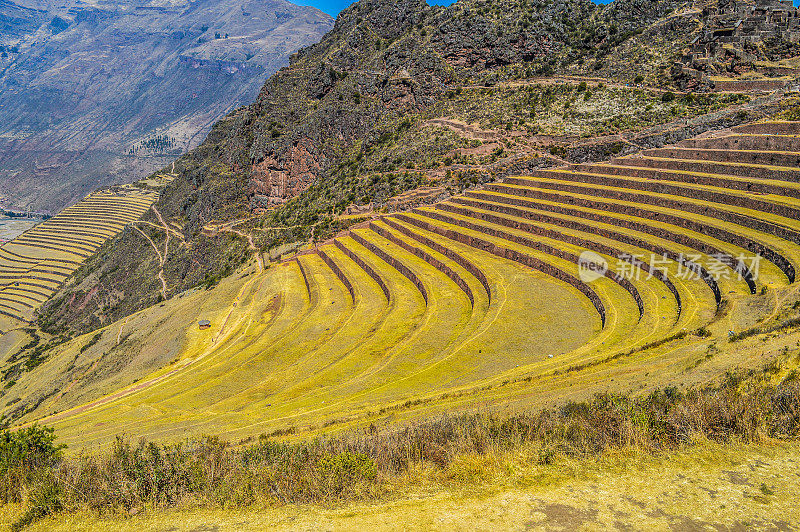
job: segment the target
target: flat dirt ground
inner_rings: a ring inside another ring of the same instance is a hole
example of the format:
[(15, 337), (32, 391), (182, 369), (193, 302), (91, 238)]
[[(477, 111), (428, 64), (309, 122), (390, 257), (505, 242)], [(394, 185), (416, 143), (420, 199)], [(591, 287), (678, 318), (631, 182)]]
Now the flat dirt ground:
[[(477, 470), (468, 461), (445, 473), (420, 472), (396, 487), (400, 496), (369, 504), (354, 504), (333, 508), (293, 505), (272, 508), (233, 510), (192, 510), (161, 512), (145, 510), (134, 516), (100, 517), (88, 513), (44, 521), (28, 529), (32, 531), (87, 530), (154, 531), (292, 530), (694, 530), (797, 530), (800, 525), (800, 443), (720, 446), (705, 442), (683, 451), (655, 456), (626, 453), (610, 454), (596, 461), (561, 461), (549, 466), (528, 465), (520, 455), (489, 467), (484, 464), (477, 468), (490, 476), (484, 487), (464, 481), (465, 472)], [(8, 526), (18, 510), (6, 508), (1, 520)]]
[(0, 245), (15, 238), (24, 232), (33, 227), (40, 222), (40, 220), (18, 219), (4, 217), (0, 217)]

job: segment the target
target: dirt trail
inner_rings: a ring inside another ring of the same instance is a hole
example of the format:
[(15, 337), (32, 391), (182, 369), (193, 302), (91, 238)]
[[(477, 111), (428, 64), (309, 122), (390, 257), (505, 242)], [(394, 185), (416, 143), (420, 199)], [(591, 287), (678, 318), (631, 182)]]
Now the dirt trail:
[[(133, 227), (148, 240), (159, 258), (159, 271), (157, 275), (161, 284), (161, 294), (164, 300), (168, 299), (168, 287), (164, 273), (164, 265), (169, 251), (170, 235), (175, 236), (181, 243), (185, 245), (185, 240), (183, 236), (165, 222), (161, 214), (154, 204), (150, 207), (156, 215), (161, 225), (146, 221), (140, 221), (133, 224)], [(163, 231), (165, 235), (163, 254), (153, 240), (135, 224), (143, 224), (148, 225)]]
[(157, 255), (159, 260), (159, 266), (160, 268), (158, 274), (159, 279), (162, 285), (161, 292), (163, 298), (167, 300), (167, 285), (163, 273), (164, 257), (158, 247), (148, 235), (137, 226), (135, 224), (133, 227), (150, 243)]

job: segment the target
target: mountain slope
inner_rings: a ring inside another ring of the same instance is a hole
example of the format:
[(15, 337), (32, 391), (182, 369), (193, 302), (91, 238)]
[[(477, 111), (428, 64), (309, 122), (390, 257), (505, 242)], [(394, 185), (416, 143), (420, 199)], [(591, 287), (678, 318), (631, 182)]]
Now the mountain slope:
[(229, 0), (221, 2), (205, 1), (163, 4), (144, 2), (101, 3), (90, 6), (77, 2), (55, 8), (33, 4), (30, 8), (4, 1), (0, 8), (0, 20), (9, 31), (3, 33), (0, 66), (0, 191), (12, 205), (57, 210), (100, 186), (132, 180), (153, 171), (200, 142), (216, 119), (227, 111), (252, 100), (267, 77), (284, 64), (295, 50), (316, 40), (331, 27), (331, 18), (313, 8), (299, 7), (282, 0)]
[[(255, 233), (256, 245), (263, 249), (331, 233), (338, 223), (333, 218), (354, 203), (378, 203), (423, 183), (425, 160), (436, 169), (452, 150), (469, 147), (459, 136), (425, 127), (427, 114), (459, 87), (506, 82), (573, 64), (610, 53), (623, 37), (611, 37), (605, 9), (587, 0), (550, 1), (510, 0), (502, 3), (465, 0), (446, 8), (428, 6), (424, 0), (362, 0), (339, 14), (333, 29), (318, 43), (299, 51), (291, 63), (266, 82), (255, 103), (231, 113), (215, 125), (204, 143), (175, 163), (178, 177), (164, 193), (156, 208), (183, 229), (186, 247), (172, 247), (165, 265), (171, 295), (228, 273), (245, 259), (247, 245), (241, 241), (230, 248), (237, 235), (203, 232), (205, 226), (256, 215), (254, 223), (272, 229)], [(43, 323), (54, 329), (90, 330), (159, 300), (158, 263), (145, 240), (130, 231), (111, 244), (107, 252), (89, 261), (68, 287), (44, 309)], [(613, 17), (619, 27), (646, 27), (676, 5), (670, 1), (616, 0)], [(79, 309), (69, 305), (75, 290), (96, 295)], [(488, 177), (472, 173), (454, 185), (461, 187)]]

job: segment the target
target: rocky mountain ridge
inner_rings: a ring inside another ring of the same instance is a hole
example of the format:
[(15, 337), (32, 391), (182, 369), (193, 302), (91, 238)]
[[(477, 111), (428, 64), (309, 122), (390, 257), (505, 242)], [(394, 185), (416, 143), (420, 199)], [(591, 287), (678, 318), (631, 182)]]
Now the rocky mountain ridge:
[(332, 26), (330, 17), (313, 8), (295, 6), (283, 0), (238, 0), (161, 3), (140, 1), (57, 4), (25, 0), (15, 3), (5, 0), (0, 5), (0, 151), (0, 191), (10, 205), (55, 211), (101, 186), (134, 180), (164, 165), (200, 143), (214, 121), (231, 109), (252, 101), (266, 78), (287, 62), (293, 51), (315, 41)]
[[(528, 100), (512, 109), (497, 107), (500, 121), (513, 129), (538, 112), (553, 113), (552, 103), (561, 99), (557, 113), (570, 120), (586, 120), (573, 112), (577, 96), (588, 102), (594, 92), (624, 102), (637, 90), (624, 88), (645, 79), (664, 87), (644, 110), (631, 100), (638, 122), (670, 121), (682, 110), (660, 97), (672, 88), (669, 69), (687, 40), (687, 24), (663, 23), (681, 4), (671, 1), (617, 0), (608, 6), (598, 6), (587, 0), (506, 0), (502, 2), (463, 0), (449, 7), (428, 6), (424, 0), (362, 0), (341, 13), (331, 31), (318, 42), (293, 55), (292, 63), (267, 81), (254, 104), (235, 110), (217, 123), (204, 143), (175, 163), (176, 178), (156, 204), (160, 214), (182, 228), (185, 245), (172, 248), (163, 266), (172, 294), (200, 284), (209, 286), (235, 269), (249, 254), (247, 241), (233, 233), (207, 230), (229, 221), (244, 220), (256, 247), (264, 251), (295, 242), (324, 238), (348, 221), (338, 218), (351, 205), (384, 205), (392, 197), (427, 183), (431, 169), (440, 169), (443, 187), (458, 189), (494, 178), (502, 169), (474, 171), (453, 164), (460, 150), (473, 147), (471, 142), (444, 128), (429, 128), (427, 120), (440, 103), (480, 97), (483, 108), (495, 86), (516, 87)], [(54, 332), (89, 330), (158, 301), (157, 264), (142, 236), (127, 231), (88, 263), (42, 313), (41, 325)], [(607, 77), (619, 81), (620, 90), (582, 84), (581, 93), (536, 82), (559, 72), (586, 76), (607, 70), (603, 63), (621, 52), (646, 51), (651, 42), (647, 30), (659, 27), (662, 53)], [(561, 149), (556, 145), (544, 156), (508, 161), (518, 171), (526, 165), (554, 164)], [(600, 158), (619, 151), (624, 144), (616, 137), (595, 152)], [(513, 148), (505, 143), (486, 156), (496, 167)], [(697, 109), (697, 114), (717, 103), (706, 98)], [(608, 128), (628, 127), (611, 117)], [(656, 101), (665, 111), (653, 116)]]

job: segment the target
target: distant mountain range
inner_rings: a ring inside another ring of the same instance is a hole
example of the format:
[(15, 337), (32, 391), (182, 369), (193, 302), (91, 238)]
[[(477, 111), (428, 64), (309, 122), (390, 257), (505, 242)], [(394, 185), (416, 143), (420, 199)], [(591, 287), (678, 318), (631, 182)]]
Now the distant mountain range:
[(296, 6), (283, 0), (169, 0), (105, 2), (30, 0), (0, 2), (0, 201), (7, 206), (57, 211), (98, 187), (141, 178), (201, 142), (214, 122), (230, 110), (252, 101), (267, 78), (285, 64), (297, 49), (318, 41), (334, 25), (331, 17), (313, 8)]

